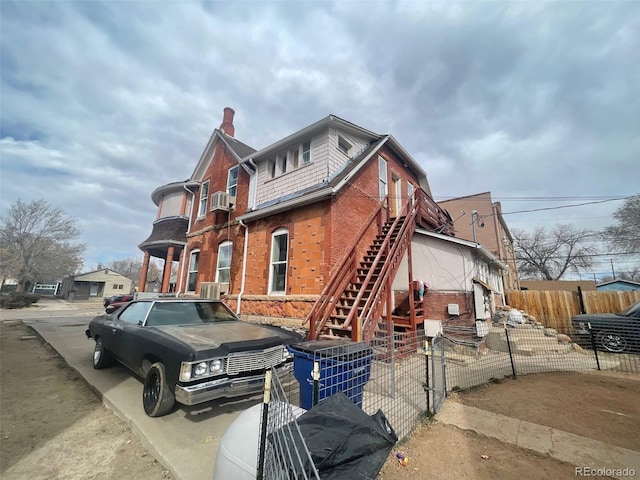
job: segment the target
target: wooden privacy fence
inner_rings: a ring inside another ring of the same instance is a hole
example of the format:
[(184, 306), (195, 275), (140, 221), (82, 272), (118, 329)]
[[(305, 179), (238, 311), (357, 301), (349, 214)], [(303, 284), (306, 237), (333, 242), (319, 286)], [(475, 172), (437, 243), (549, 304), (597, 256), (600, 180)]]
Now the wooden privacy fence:
[[(571, 317), (581, 313), (580, 306), (580, 299), (578, 291), (558, 291), (510, 290), (505, 293), (508, 305), (535, 317), (540, 322), (547, 327), (563, 332), (569, 332), (571, 328)], [(640, 291), (601, 292), (595, 291), (581, 291), (584, 308), (586, 313), (613, 313), (618, 312), (639, 301), (640, 301)]]

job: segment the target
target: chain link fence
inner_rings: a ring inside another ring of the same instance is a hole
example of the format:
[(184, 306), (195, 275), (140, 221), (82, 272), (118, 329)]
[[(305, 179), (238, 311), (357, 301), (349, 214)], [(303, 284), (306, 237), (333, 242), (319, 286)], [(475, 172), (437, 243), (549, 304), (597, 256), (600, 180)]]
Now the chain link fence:
[(498, 379), (533, 373), (560, 371), (606, 370), (629, 373), (640, 373), (640, 351), (629, 347), (634, 344), (628, 340), (625, 344), (625, 350), (621, 349), (622, 339), (632, 339), (634, 333), (632, 328), (624, 326), (610, 327), (605, 331), (585, 325), (583, 329), (570, 329), (565, 333), (544, 327), (542, 323), (538, 321), (511, 325), (504, 323), (495, 323), (487, 329), (486, 335), (480, 338), (452, 329), (445, 328), (445, 353), (447, 364), (447, 383), (449, 390), (462, 390)]
[[(547, 328), (537, 321), (512, 325), (501, 323), (485, 324), (480, 338), (476, 327), (443, 327), (441, 334), (429, 339), (422, 332), (396, 333), (363, 343), (335, 340), (307, 342), (293, 346), (295, 358), (293, 372), (285, 379), (272, 376), (270, 397), (263, 413), (263, 447), (259, 462), (262, 478), (319, 478), (310, 453), (295, 420), (303, 413), (338, 392), (342, 392), (367, 415), (373, 416), (380, 411), (399, 440), (405, 438), (428, 416), (436, 413), (444, 401), (447, 391), (463, 390), (502, 378), (535, 373), (562, 371), (609, 370), (640, 374), (640, 352), (634, 351), (633, 330), (629, 327), (604, 332), (586, 324), (585, 328), (563, 333)], [(618, 353), (622, 340), (626, 340), (624, 351)]]

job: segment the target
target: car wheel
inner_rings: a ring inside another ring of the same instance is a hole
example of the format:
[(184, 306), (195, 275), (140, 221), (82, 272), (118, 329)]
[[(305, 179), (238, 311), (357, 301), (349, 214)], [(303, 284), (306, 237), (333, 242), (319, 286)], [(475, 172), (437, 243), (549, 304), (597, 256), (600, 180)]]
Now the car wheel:
[(101, 369), (109, 367), (113, 364), (113, 359), (110, 353), (104, 348), (103, 343), (101, 338), (97, 338), (95, 342), (94, 350), (93, 355), (93, 367), (96, 369)]
[(613, 353), (620, 353), (625, 351), (627, 347), (627, 344), (624, 338), (620, 335), (616, 333), (607, 332), (603, 332), (598, 335), (598, 340), (600, 345), (606, 350)]
[(166, 378), (166, 373), (164, 365), (160, 362), (152, 364), (146, 374), (143, 389), (143, 404), (146, 414), (151, 417), (157, 417), (162, 416), (170, 412), (174, 405), (175, 401), (175, 396), (170, 390)]

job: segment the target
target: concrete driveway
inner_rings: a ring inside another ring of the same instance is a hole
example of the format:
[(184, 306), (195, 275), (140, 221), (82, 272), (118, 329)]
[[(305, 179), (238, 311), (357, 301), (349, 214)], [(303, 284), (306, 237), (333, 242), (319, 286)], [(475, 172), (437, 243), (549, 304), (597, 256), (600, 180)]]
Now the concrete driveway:
[(95, 370), (92, 365), (93, 341), (86, 338), (84, 331), (92, 317), (103, 310), (94, 304), (77, 306), (71, 309), (67, 303), (61, 303), (58, 310), (53, 303), (38, 310), (3, 311), (3, 320), (14, 319), (21, 320), (40, 334), (86, 381), (102, 398), (104, 403), (132, 428), (145, 446), (178, 480), (211, 480), (215, 459), (221, 437), (233, 420), (245, 409), (262, 401), (259, 396), (230, 401), (222, 400), (191, 407), (179, 405), (169, 415), (158, 418), (149, 418), (144, 412), (142, 404), (142, 381), (131, 374), (122, 365), (103, 370)]

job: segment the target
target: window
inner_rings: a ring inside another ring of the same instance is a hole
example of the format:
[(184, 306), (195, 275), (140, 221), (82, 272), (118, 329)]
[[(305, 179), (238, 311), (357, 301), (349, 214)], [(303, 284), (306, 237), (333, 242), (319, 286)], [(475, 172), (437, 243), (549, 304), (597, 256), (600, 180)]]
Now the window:
[(216, 282), (225, 283), (229, 283), (230, 279), (230, 271), (232, 251), (232, 242), (226, 241), (219, 244), (216, 277)]
[(137, 302), (129, 305), (119, 316), (119, 320), (132, 325), (142, 325), (149, 311), (152, 304), (151, 302)]
[(293, 169), (297, 169), (299, 165), (299, 149), (296, 149), (291, 152), (292, 163), (292, 167)]
[(209, 181), (205, 181), (201, 186), (200, 193), (200, 204), (198, 214), (199, 217), (203, 216), (206, 214), (208, 194), (209, 190)]
[(303, 143), (302, 150), (302, 152), (303, 164), (307, 164), (310, 163), (310, 145), (311, 141)]
[(239, 166), (235, 166), (228, 170), (227, 193), (232, 197), (236, 197), (237, 189), (238, 178)]
[(411, 202), (412, 206), (414, 204), (414, 200), (413, 196), (414, 188), (413, 184), (409, 182), (407, 182), (407, 194), (410, 199), (411, 197)]
[(281, 156), (281, 174), (285, 174), (287, 171), (287, 155), (285, 152), (285, 154)]
[(387, 162), (380, 156), (378, 157), (379, 169), (379, 189), (380, 199), (382, 200), (386, 197), (388, 193), (387, 170)]
[(190, 257), (188, 275), (188, 280), (187, 291), (195, 292), (196, 288), (197, 281), (198, 267), (200, 250), (196, 250), (191, 252)]
[(274, 178), (276, 175), (276, 161), (274, 160), (269, 163), (269, 166), (271, 178)]
[(285, 229), (277, 229), (272, 236), (271, 262), (270, 275), (270, 293), (279, 293), (284, 294), (286, 291), (286, 277), (287, 269), (288, 247), (288, 231)]
[(345, 140), (345, 139), (340, 136), (338, 138), (338, 150), (345, 154), (345, 155), (349, 156), (351, 148), (352, 148), (351, 144)]

